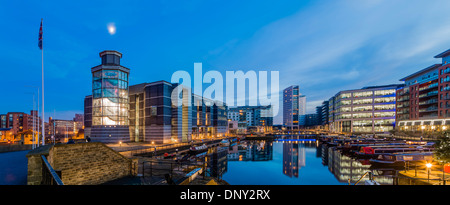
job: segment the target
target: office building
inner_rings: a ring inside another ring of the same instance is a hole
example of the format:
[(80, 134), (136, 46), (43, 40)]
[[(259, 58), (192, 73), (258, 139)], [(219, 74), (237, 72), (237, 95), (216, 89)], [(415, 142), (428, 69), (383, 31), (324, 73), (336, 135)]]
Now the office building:
[(331, 117), (329, 118), (330, 132), (347, 133), (388, 134), (395, 126), (395, 115), (396, 91), (404, 85), (399, 84), (391, 85), (365, 87), (361, 89), (342, 91), (338, 93), (329, 100), (329, 114)]

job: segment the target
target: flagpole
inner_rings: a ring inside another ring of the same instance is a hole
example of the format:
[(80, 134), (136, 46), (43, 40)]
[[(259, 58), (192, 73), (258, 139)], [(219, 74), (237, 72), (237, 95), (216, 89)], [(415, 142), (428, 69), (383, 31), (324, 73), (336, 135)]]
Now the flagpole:
[[(43, 46), (42, 47), (41, 51), (42, 63), (42, 145), (45, 145), (45, 127), (44, 104), (44, 69)], [(41, 22), (43, 22), (43, 18), (42, 17)]]

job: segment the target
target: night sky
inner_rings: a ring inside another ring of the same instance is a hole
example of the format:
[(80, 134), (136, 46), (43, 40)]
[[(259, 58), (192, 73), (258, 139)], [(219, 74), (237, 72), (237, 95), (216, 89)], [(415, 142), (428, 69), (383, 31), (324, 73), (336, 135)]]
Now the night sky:
[[(300, 85), (300, 93), (307, 95), (307, 113), (315, 113), (314, 108), (341, 90), (360, 88), (366, 86), (400, 83), (399, 79), (439, 61), (434, 56), (450, 48), (450, 1), (365, 0), (269, 1), (254, 0), (244, 1), (231, 0), (225, 1), (210, 0), (176, 1), (88, 1), (80, 0), (75, 2), (55, 1), (0, 1), (1, 30), (0, 35), (1, 76), (2, 94), (0, 98), (0, 114), (16, 111), (29, 113), (33, 106), (32, 93), (36, 89), (28, 86), (41, 86), (41, 53), (38, 47), (38, 35), (40, 20), (44, 20), (45, 113), (47, 118), (54, 115), (60, 119), (72, 119), (75, 113), (83, 113), (83, 101), (85, 96), (91, 94), (91, 75), (90, 68), (100, 64), (99, 52), (106, 50), (116, 50), (124, 54), (120, 64), (131, 69), (130, 85), (161, 80), (170, 81), (172, 74), (179, 70), (193, 71), (195, 61), (203, 63), (203, 71), (216, 70), (223, 73), (227, 70), (280, 71), (280, 89), (293, 85)], [(116, 26), (115, 34), (109, 33), (107, 27), (110, 23)], [(282, 123), (279, 115), (274, 123)]]

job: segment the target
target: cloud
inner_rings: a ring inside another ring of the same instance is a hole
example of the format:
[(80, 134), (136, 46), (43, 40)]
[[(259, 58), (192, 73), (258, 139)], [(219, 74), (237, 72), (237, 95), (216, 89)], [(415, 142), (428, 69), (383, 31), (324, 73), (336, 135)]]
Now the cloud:
[[(300, 85), (300, 91), (316, 104), (323, 100), (326, 100), (339, 91), (349, 89), (357, 89), (364, 86), (400, 83), (398, 79), (424, 68), (433, 63), (440, 63), (433, 56), (447, 49), (450, 45), (450, 16), (446, 11), (450, 5), (450, 1), (396, 1), (378, 0), (366, 1), (351, 0), (347, 1), (328, 1), (324, 3), (320, 1), (299, 11), (293, 15), (280, 19), (261, 28), (249, 39), (240, 41), (239, 45), (234, 45), (234, 55), (228, 55), (226, 59), (232, 59), (236, 62), (249, 67), (263, 67), (280, 71), (280, 89), (293, 85)], [(315, 106), (308, 106), (307, 113), (314, 112)]]

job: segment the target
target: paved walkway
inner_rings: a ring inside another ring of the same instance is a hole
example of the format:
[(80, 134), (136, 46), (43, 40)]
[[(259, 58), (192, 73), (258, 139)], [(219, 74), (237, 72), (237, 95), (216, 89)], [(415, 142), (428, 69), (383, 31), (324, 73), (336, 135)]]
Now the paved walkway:
[(450, 173), (443, 173), (443, 170), (439, 171), (435, 170), (431, 171), (430, 172), (429, 176), (427, 170), (417, 170), (417, 172), (414, 170), (409, 170), (407, 171), (400, 171), (399, 174), (412, 179), (412, 180), (416, 180), (419, 181), (424, 184), (437, 185), (443, 185), (443, 180), (444, 178), (446, 182), (445, 185), (450, 185)]

